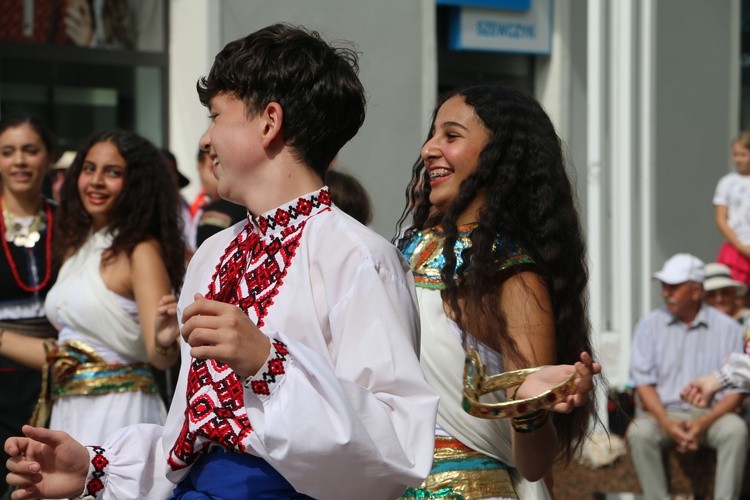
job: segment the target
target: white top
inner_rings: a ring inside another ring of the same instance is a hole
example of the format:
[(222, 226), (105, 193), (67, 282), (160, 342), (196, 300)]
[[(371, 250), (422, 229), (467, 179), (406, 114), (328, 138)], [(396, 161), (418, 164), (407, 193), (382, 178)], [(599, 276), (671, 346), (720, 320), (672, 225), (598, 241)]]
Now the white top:
[[(205, 295), (219, 262), (224, 260), (225, 248), (258, 234), (269, 255), (248, 264), (240, 290), (243, 298), (250, 295), (257, 300), (246, 312), (272, 340), (284, 342), (287, 350), (281, 370), (276, 364), (273, 381), (269, 379), (270, 364), (261, 369), (252, 381), (268, 384), (268, 395), (257, 393), (247, 383), (234, 416), (248, 418), (253, 430), (231, 445), (266, 460), (301, 493), (320, 499), (355, 498), (385, 499), (398, 497), (408, 486), (418, 486), (429, 472), (432, 459), (437, 398), (424, 379), (416, 354), (419, 346), (418, 313), (411, 274), (397, 250), (385, 240), (330, 204), (329, 192), (322, 190), (225, 230), (204, 242), (190, 262), (178, 308), (178, 319), (197, 291)], [(140, 425), (124, 429), (103, 445), (109, 464), (105, 472), (102, 498), (166, 498), (175, 484), (185, 477), (190, 466), (171, 471), (166, 461), (185, 424), (187, 377), (191, 362), (189, 347), (183, 344), (180, 376), (165, 427)], [(280, 266), (276, 279), (262, 283), (261, 260), (269, 267)], [(274, 252), (270, 243), (281, 238), (283, 251)], [(280, 361), (278, 348), (272, 351), (269, 362)], [(231, 426), (240, 420), (229, 417)]]
[[(417, 294), (420, 308), (422, 339), (420, 361), (426, 377), (440, 397), (437, 421), (438, 425), (437, 435), (448, 434), (473, 449), (501, 461), (510, 467), (515, 467), (512, 450), (509, 419), (481, 419), (468, 414), (462, 407), (462, 393), (465, 352), (457, 325), (446, 316), (440, 290), (418, 287)], [(549, 493), (543, 481), (531, 482), (525, 480), (514, 468), (509, 470), (516, 493), (521, 500), (550, 499)], [(488, 373), (502, 371), (502, 361), (483, 345), (478, 345), (482, 358), (487, 364)], [(498, 402), (504, 400), (504, 394), (493, 393), (482, 397), (484, 402)]]
[[(56, 284), (49, 291), (45, 303), (45, 310), (52, 324), (59, 329), (58, 343), (76, 339), (85, 342), (110, 364), (131, 364), (148, 361), (137, 314), (137, 306), (133, 300), (116, 294), (107, 288), (101, 277), (100, 268), (102, 252), (111, 245), (113, 238), (105, 229), (91, 235), (84, 245), (62, 265)], [(99, 444), (122, 427), (138, 423), (162, 424), (166, 416), (165, 406), (158, 394), (132, 391), (95, 395), (75, 395), (60, 397), (53, 402), (49, 428), (64, 431), (83, 444)]]
[(719, 368), (716, 373), (717, 377), (725, 383), (729, 384), (733, 387), (740, 388), (746, 390), (750, 390), (750, 355), (743, 353), (733, 353), (728, 356), (726, 363)]
[(719, 181), (716, 188), (713, 200), (713, 205), (722, 205), (727, 207), (727, 222), (730, 228), (741, 242), (746, 245), (750, 244), (750, 176), (745, 176), (732, 172), (722, 177)]
[(137, 362), (148, 362), (148, 357), (137, 316), (122, 307), (121, 298), (107, 288), (101, 277), (100, 267), (102, 252), (111, 246), (113, 237), (105, 228), (91, 235), (80, 249), (63, 263), (54, 286), (48, 292), (45, 303), (45, 312), (50, 322), (60, 331), (64, 326), (78, 333), (81, 339), (93, 345), (97, 344), (109, 346), (115, 352)]

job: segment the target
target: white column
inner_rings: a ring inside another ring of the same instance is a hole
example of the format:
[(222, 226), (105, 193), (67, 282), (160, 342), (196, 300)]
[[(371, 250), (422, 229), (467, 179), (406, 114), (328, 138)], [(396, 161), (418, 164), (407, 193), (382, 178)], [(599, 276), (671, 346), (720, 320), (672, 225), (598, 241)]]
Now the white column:
[(196, 166), (196, 157), (198, 142), (208, 123), (208, 112), (199, 102), (196, 91), (196, 83), (199, 77), (206, 75), (219, 48), (219, 15), (220, 3), (212, 0), (170, 0), (170, 39), (169, 44), (170, 58), (169, 81), (169, 139), (170, 148), (177, 158), (180, 171), (191, 179), (190, 185), (183, 190), (183, 194), (189, 201), (200, 188)]
[[(610, 359), (616, 358), (606, 351), (607, 345), (603, 336), (604, 327), (603, 318), (604, 297), (603, 274), (603, 254), (602, 213), (604, 209), (602, 202), (602, 156), (604, 112), (604, 79), (606, 38), (604, 32), (605, 24), (605, 9), (601, 0), (589, 0), (587, 7), (588, 22), (587, 27), (587, 130), (587, 186), (586, 227), (588, 240), (587, 245), (589, 257), (589, 314), (592, 331), (592, 342), (598, 361), (603, 364), (605, 374), (609, 377)], [(606, 395), (601, 385), (597, 396), (599, 403), (599, 419), (607, 425), (608, 417), (606, 410)]]
[(654, 114), (655, 104), (654, 100), (655, 90), (654, 64), (655, 56), (655, 35), (654, 31), (656, 10), (654, 0), (641, 0), (639, 68), (639, 114), (638, 125), (640, 146), (639, 150), (640, 176), (639, 184), (640, 198), (640, 231), (637, 237), (640, 241), (641, 279), (639, 289), (639, 301), (637, 315), (642, 315), (651, 309), (653, 288), (651, 283), (652, 267), (652, 250), (654, 243), (654, 219), (653, 215), (655, 191), (654, 185), (654, 157), (655, 145)]
[(637, 144), (634, 132), (635, 98), (636, 87), (635, 82), (636, 67), (635, 62), (635, 2), (625, 1), (614, 1), (610, 3), (609, 22), (611, 40), (608, 57), (610, 73), (609, 83), (610, 101), (608, 113), (610, 136), (610, 185), (612, 222), (609, 226), (611, 246), (611, 327), (619, 336), (619, 362), (611, 374), (612, 381), (621, 384), (627, 380), (627, 360), (630, 354), (633, 311), (634, 275), (638, 268), (632, 251), (634, 247), (633, 212), (634, 187), (633, 183), (634, 162), (637, 152)]

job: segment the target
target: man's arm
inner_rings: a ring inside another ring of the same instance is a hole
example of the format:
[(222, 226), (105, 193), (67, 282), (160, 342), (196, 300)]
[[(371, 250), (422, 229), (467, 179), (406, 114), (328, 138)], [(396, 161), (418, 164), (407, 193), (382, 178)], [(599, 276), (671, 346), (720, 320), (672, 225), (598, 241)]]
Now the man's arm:
[(730, 354), (725, 364), (712, 373), (701, 376), (693, 380), (682, 390), (681, 395), (683, 399), (698, 407), (708, 407), (715, 394), (724, 388), (731, 387), (750, 390), (750, 356), (744, 353), (735, 352)]

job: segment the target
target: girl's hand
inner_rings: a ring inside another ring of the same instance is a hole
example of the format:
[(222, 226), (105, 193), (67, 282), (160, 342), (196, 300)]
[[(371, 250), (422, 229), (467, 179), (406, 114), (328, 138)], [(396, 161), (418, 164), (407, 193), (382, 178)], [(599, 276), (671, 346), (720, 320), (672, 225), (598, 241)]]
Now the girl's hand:
[(601, 365), (593, 361), (590, 355), (586, 352), (581, 352), (580, 361), (572, 365), (554, 365), (546, 367), (528, 376), (519, 387), (516, 393), (515, 399), (523, 399), (535, 396), (558, 385), (568, 378), (573, 372), (577, 372), (575, 379), (576, 389), (575, 393), (567, 396), (566, 400), (554, 404), (546, 409), (561, 413), (569, 413), (576, 407), (584, 404), (588, 401), (589, 393), (594, 388), (593, 376), (601, 372)]
[(166, 347), (172, 346), (177, 340), (179, 336), (179, 330), (177, 318), (177, 298), (171, 294), (160, 297), (155, 322), (155, 340), (157, 344)]

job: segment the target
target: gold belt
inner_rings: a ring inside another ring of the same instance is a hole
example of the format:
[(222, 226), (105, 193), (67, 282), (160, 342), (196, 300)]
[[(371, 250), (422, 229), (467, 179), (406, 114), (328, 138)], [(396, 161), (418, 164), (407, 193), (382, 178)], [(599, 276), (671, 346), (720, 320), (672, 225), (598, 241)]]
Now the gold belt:
[(518, 498), (512, 484), (508, 466), (498, 460), (473, 450), (454, 438), (440, 436), (436, 436), (433, 466), (430, 474), (419, 488), (410, 488), (403, 494), (402, 499), (424, 499), (473, 500), (496, 497), (509, 498)]
[(76, 395), (99, 395), (111, 393), (135, 392), (158, 393), (158, 388), (149, 365), (145, 363), (129, 364), (109, 364), (90, 346), (80, 340), (72, 340), (50, 348), (47, 353), (47, 364), (43, 373), (42, 391), (32, 419), (32, 425), (45, 425), (51, 409), (50, 401), (62, 397)]

